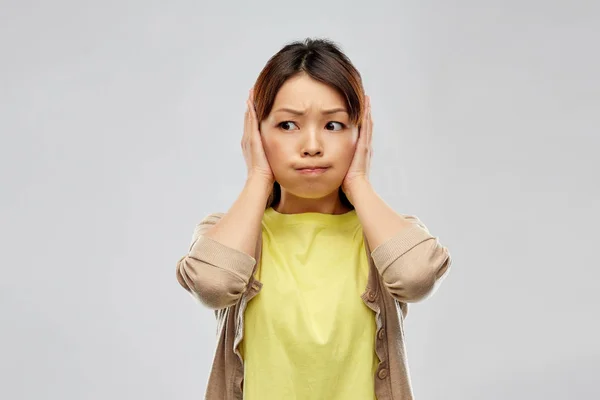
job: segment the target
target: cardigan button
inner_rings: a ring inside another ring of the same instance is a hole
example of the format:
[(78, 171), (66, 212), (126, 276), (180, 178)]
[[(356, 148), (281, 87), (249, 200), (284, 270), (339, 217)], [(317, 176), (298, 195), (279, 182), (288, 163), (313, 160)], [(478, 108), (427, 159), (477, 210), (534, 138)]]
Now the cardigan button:
[(376, 298), (376, 293), (372, 290), (368, 292), (367, 296), (369, 301), (373, 302)]
[(378, 377), (383, 380), (384, 379), (388, 376), (388, 370), (384, 368), (378, 372)]
[(377, 336), (381, 341), (383, 339), (385, 335), (384, 328), (381, 328), (378, 332)]

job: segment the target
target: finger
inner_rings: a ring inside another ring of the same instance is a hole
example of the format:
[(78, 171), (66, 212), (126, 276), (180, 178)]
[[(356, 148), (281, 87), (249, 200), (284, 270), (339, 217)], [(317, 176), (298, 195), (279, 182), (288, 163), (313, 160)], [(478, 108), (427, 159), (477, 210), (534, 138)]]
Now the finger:
[(362, 144), (367, 137), (368, 131), (368, 117), (369, 101), (369, 97), (365, 95), (365, 104), (362, 117), (361, 127), (359, 133), (359, 143)]
[(254, 105), (254, 101), (249, 101), (249, 112), (251, 128), (252, 129), (251, 133), (260, 133), (259, 130), (259, 126), (258, 119)]
[(363, 109), (362, 120), (362, 125), (364, 125), (367, 120), (367, 111), (369, 108), (369, 96), (365, 95), (365, 104)]
[(247, 142), (248, 142), (250, 129), (250, 107), (249, 100), (247, 100), (246, 103), (246, 108), (244, 116), (244, 126), (242, 140), (242, 146), (244, 147)]
[(372, 116), (371, 101), (369, 96), (368, 110), (367, 121), (367, 130), (368, 134), (367, 141), (369, 146), (370, 146), (372, 142), (373, 130), (373, 120)]
[(253, 88), (251, 88), (248, 93), (248, 97), (246, 101), (245, 119), (244, 122), (244, 138), (246, 141), (249, 139), (250, 133), (250, 126), (251, 128), (250, 121), (250, 111), (252, 104), (253, 92)]

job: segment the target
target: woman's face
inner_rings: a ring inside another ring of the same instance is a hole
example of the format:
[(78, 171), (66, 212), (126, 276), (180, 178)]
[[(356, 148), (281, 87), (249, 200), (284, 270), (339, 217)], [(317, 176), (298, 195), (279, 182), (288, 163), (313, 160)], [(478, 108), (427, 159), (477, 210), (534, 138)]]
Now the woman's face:
[[(358, 126), (351, 125), (344, 99), (336, 90), (303, 74), (288, 79), (282, 86), (277, 94), (270, 114), (261, 122), (260, 126), (265, 152), (275, 178), (284, 190), (297, 197), (315, 199), (324, 197), (338, 190), (348, 170), (354, 154), (358, 136)], [(314, 166), (327, 168), (320, 172), (307, 172), (300, 169)]]

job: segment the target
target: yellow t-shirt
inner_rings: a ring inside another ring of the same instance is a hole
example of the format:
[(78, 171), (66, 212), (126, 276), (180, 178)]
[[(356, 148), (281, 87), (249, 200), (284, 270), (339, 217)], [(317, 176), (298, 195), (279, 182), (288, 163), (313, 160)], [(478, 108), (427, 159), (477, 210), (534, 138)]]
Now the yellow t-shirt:
[(364, 303), (360, 296), (366, 288), (369, 267), (364, 245), (362, 229), (355, 210), (339, 215), (315, 213), (282, 214), (269, 207), (264, 214), (262, 222), (263, 247), (256, 273), (256, 278), (264, 284), (261, 290), (248, 304), (245, 313), (244, 336), (240, 349), (244, 362), (244, 400), (251, 400), (363, 400), (376, 399), (374, 391), (374, 377), (378, 362), (375, 350), (376, 315)]

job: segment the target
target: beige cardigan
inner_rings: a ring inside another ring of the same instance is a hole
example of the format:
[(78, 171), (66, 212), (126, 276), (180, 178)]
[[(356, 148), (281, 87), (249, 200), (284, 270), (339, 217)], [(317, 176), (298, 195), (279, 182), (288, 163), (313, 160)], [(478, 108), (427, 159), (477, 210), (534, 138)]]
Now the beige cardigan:
[[(378, 400), (412, 400), (413, 396), (405, 347), (403, 324), (408, 312), (408, 303), (420, 301), (432, 295), (450, 270), (451, 260), (449, 252), (416, 216), (400, 214), (414, 223), (412, 227), (405, 230), (370, 252), (366, 237), (364, 239), (370, 267), (368, 282), (361, 299), (373, 312), (376, 319), (377, 333), (374, 339), (376, 353), (380, 361), (374, 380), (374, 389)], [(244, 370), (242, 358), (238, 348), (244, 333), (244, 311), (248, 303), (262, 289), (262, 283), (255, 279), (254, 272), (261, 253), (262, 241), (258, 240), (255, 259), (247, 254), (224, 245), (203, 235), (212, 225), (217, 223), (224, 213), (213, 213), (204, 218), (196, 227), (188, 253), (177, 261), (177, 281), (198, 301), (216, 312), (218, 341), (204, 400), (242, 400)]]

